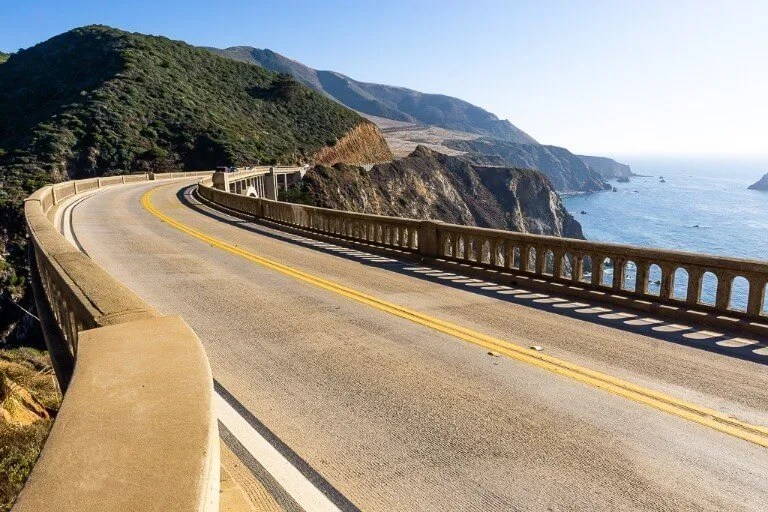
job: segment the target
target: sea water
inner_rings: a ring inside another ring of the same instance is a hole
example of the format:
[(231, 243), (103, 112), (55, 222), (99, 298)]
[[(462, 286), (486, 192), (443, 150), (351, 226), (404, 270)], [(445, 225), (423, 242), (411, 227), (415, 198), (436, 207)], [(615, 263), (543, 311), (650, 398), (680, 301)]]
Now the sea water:
[[(646, 176), (632, 178), (629, 183), (610, 182), (618, 190), (562, 198), (565, 206), (582, 225), (586, 238), (590, 240), (695, 252), (739, 258), (768, 260), (768, 192), (748, 190), (748, 186), (757, 181), (768, 171), (768, 159), (657, 159), (626, 157), (616, 159), (630, 165), (634, 173)], [(732, 306), (742, 310), (746, 305), (748, 286), (745, 280), (735, 280), (732, 298)], [(708, 274), (703, 281), (702, 301), (709, 303), (714, 301), (716, 279)], [(660, 274), (658, 268), (652, 268), (649, 277), (649, 292), (658, 293)], [(684, 298), (686, 290), (686, 277), (675, 275), (675, 296)], [(606, 279), (610, 278), (612, 269), (608, 268)]]

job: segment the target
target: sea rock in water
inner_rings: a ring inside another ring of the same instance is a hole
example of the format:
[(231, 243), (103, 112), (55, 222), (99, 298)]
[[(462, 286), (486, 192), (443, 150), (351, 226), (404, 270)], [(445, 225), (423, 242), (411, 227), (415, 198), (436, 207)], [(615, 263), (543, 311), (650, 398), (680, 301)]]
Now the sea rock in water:
[(768, 174), (765, 174), (759, 181), (755, 183), (747, 188), (753, 190), (768, 191)]

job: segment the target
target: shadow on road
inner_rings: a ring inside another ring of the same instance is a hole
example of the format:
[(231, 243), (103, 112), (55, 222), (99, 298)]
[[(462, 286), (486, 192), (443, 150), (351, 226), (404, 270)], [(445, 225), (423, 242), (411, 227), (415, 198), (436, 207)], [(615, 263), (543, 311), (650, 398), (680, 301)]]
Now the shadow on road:
[(203, 205), (192, 194), (193, 186), (181, 190), (176, 194), (181, 203), (203, 215), (257, 234), (358, 262), (370, 266), (508, 302), (523, 305), (563, 316), (614, 328), (761, 364), (768, 365), (768, 345), (763, 341), (710, 328), (700, 329), (687, 324), (669, 322), (626, 308), (610, 307), (605, 304), (544, 293), (534, 290), (502, 285), (442, 270), (313, 239), (305, 236), (273, 228), (226, 214)]

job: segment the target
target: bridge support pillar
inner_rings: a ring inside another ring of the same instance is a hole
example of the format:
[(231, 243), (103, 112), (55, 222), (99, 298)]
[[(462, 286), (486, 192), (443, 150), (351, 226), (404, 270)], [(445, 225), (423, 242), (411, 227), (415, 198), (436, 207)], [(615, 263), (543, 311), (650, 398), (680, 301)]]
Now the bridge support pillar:
[(278, 192), (278, 188), (277, 179), (274, 167), (271, 167), (269, 173), (264, 176), (264, 183), (265, 187), (264, 196), (265, 199), (273, 200), (277, 200)]
[(224, 191), (229, 192), (229, 188), (228, 177), (226, 173), (218, 171), (213, 174), (213, 188)]

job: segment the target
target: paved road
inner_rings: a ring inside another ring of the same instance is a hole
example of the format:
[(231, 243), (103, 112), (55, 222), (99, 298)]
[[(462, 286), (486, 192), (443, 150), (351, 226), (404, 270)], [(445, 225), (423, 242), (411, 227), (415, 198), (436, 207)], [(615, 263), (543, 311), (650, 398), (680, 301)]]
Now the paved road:
[[(341, 508), (378, 511), (407, 510), (768, 510), (768, 449), (702, 425), (498, 353), (307, 282), (192, 237), (149, 214), (139, 200), (155, 184), (113, 188), (91, 196), (71, 209), (71, 224), (79, 245), (99, 264), (165, 314), (181, 314), (203, 340), (220, 393)], [(768, 426), (768, 367), (759, 361), (765, 350), (748, 341), (685, 330), (641, 318), (630, 319), (584, 305), (463, 279), (410, 264), (328, 247), (212, 212), (185, 194), (185, 184), (159, 186), (151, 201), (162, 214), (241, 250), (468, 329), (527, 347), (541, 346), (544, 353), (715, 410), (756, 425)], [(264, 469), (250, 461), (254, 473)]]

